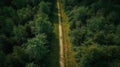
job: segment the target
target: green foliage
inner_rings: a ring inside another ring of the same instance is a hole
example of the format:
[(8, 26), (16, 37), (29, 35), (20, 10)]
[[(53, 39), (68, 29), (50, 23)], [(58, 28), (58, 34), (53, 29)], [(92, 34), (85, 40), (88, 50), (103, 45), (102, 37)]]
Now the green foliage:
[(32, 5), (33, 6), (39, 5), (37, 4), (42, 0), (28, 0), (28, 4)]
[(86, 28), (84, 27), (82, 27), (80, 31), (77, 29), (75, 29), (70, 32), (71, 40), (72, 44), (75, 45), (80, 45), (84, 42), (85, 38), (86, 32), (84, 29)]
[(87, 7), (76, 7), (69, 13), (70, 23), (70, 29), (78, 28), (82, 28), (80, 27), (86, 24), (87, 15), (88, 9)]
[(75, 6), (78, 6), (76, 4), (80, 2), (82, 0), (62, 0), (62, 4), (63, 4), (65, 9), (71, 9)]
[(72, 15), (74, 21), (75, 20), (80, 20), (84, 23), (83, 21), (85, 20), (87, 16), (87, 12), (88, 8), (84, 7), (77, 7), (73, 9), (72, 13), (73, 17)]
[(25, 27), (20, 25), (20, 26), (15, 27), (17, 26), (15, 26), (13, 30), (14, 37), (13, 38), (17, 44), (18, 45), (26, 41), (26, 37), (27, 35), (25, 29)]
[[(65, 10), (69, 13), (68, 14), (70, 22), (70, 27), (71, 31), (70, 32), (71, 37), (71, 41), (75, 46), (75, 44), (77, 45), (84, 44), (89, 41), (89, 40), (95, 42), (93, 43), (97, 43), (101, 45), (118, 45), (120, 38), (118, 34), (116, 34), (116, 32), (120, 24), (119, 23), (120, 20), (118, 19), (119, 17), (119, 13), (117, 9), (119, 9), (119, 7), (118, 7), (114, 9), (111, 8), (115, 7), (115, 1), (113, 1), (107, 0), (109, 1), (99, 0), (97, 1), (93, 0), (89, 1), (85, 0), (81, 0), (80, 3), (82, 5), (76, 4), (77, 5), (72, 7), (75, 8), (71, 11), (69, 11), (70, 9)], [(84, 29), (85, 33), (83, 34), (82, 32)], [(68, 2), (66, 1), (66, 3), (70, 3)], [(120, 6), (117, 4), (116, 4), (116, 5)], [(78, 2), (77, 0), (76, 2)], [(114, 5), (112, 4), (114, 3)], [(71, 1), (72, 3), (72, 0)]]
[(94, 17), (90, 19), (89, 18), (87, 25), (88, 29), (89, 29), (94, 32), (99, 31), (103, 29), (104, 29), (105, 22), (104, 17)]
[(41, 33), (48, 34), (46, 35), (51, 36), (53, 28), (52, 27), (51, 23), (48, 19), (48, 16), (45, 14), (38, 14), (33, 22), (30, 22), (32, 33), (33, 31), (33, 34), (37, 35), (37, 34)]
[(17, 10), (17, 13), (19, 18), (21, 22), (21, 24), (25, 24), (25, 20), (29, 20), (27, 19), (31, 18), (32, 14), (32, 11), (30, 7), (26, 7), (28, 8), (23, 8), (19, 10)]
[(70, 23), (70, 35), (72, 44), (74, 49), (77, 53), (76, 61), (78, 62), (79, 66), (80, 67), (119, 67), (120, 65), (120, 58), (119, 54), (120, 48), (119, 50), (120, 40), (120, 18), (119, 20), (120, 14), (120, 4), (117, 3), (120, 3), (118, 0), (113, 0), (115, 1), (109, 0), (74, 0), (62, 0), (65, 9), (67, 14), (68, 14), (69, 19)]
[(115, 65), (117, 63), (116, 67), (118, 65), (119, 67), (119, 61), (118, 61), (120, 58), (120, 54), (119, 53), (120, 51), (119, 46), (108, 46), (110, 47), (105, 46), (93, 45), (89, 46), (82, 46), (79, 48), (78, 55), (77, 56), (79, 60), (78, 59), (80, 67), (97, 67), (95, 66), (100, 67), (110, 67), (111, 65)]
[(29, 63), (25, 66), (28, 67), (39, 67), (39, 65), (33, 63)]
[(52, 29), (52, 25), (50, 21), (53, 18), (49, 17), (49, 16), (53, 14), (52, 10), (54, 9), (50, 7), (54, 6), (52, 4), (56, 1), (52, 0), (0, 0), (0, 67), (26, 67), (24, 66), (31, 67), (45, 67), (45, 62), (43, 62), (48, 60), (43, 58), (46, 56), (46, 52), (48, 55), (48, 47), (50, 47), (50, 41), (52, 37), (51, 36), (53, 31)]
[(38, 13), (40, 12), (41, 14), (41, 12), (49, 15), (50, 13), (50, 6), (49, 8), (50, 4), (51, 3), (47, 3), (43, 1), (39, 3), (39, 5), (38, 10), (39, 8)]
[(109, 14), (108, 15), (106, 18), (110, 25), (111, 24), (117, 24), (115, 25), (120, 24), (117, 22), (120, 22), (119, 18), (119, 14), (116, 13), (116, 12), (112, 12)]
[(6, 56), (5, 67), (23, 67), (27, 61), (28, 56), (25, 54), (24, 49), (18, 46), (16, 46), (16, 48), (15, 46), (12, 54)]
[(8, 18), (4, 19), (6, 18), (2, 16), (0, 18), (0, 34), (4, 34), (9, 36), (9, 34), (10, 36), (13, 29), (13, 23), (12, 19)]
[(12, 4), (18, 8), (20, 8), (26, 6), (26, 5), (28, 1), (29, 0), (12, 0)]
[(46, 37), (44, 34), (40, 34), (38, 35), (34, 38), (29, 40), (28, 41), (26, 49), (26, 53), (29, 54), (31, 60), (32, 59), (33, 59), (38, 62), (39, 61), (45, 56), (48, 51), (47, 47), (45, 45), (47, 44)]
[(2, 14), (2, 16), (9, 17), (11, 18), (12, 16), (12, 18), (15, 17), (16, 17), (15, 14), (15, 9), (13, 9), (13, 7), (8, 6), (10, 7), (4, 7), (6, 6), (0, 8), (0, 14)]

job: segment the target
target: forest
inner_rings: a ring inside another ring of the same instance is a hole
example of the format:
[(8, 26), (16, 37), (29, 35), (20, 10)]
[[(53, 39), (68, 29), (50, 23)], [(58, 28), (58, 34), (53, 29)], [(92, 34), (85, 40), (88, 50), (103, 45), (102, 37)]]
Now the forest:
[(67, 15), (69, 18), (70, 30), (69, 35), (71, 39), (71, 42), (73, 46), (73, 50), (77, 53), (75, 57), (79, 67), (120, 67), (120, 18), (119, 20), (120, 14), (120, 1), (118, 0), (62, 0), (63, 6)]
[(46, 67), (44, 66), (48, 67), (47, 64), (47, 59), (45, 59), (50, 50), (51, 40), (52, 36), (51, 36), (53, 32), (52, 22), (52, 18), (53, 4), (56, 2), (53, 0), (0, 0), (0, 67)]
[[(69, 20), (69, 26), (70, 24), (69, 31), (70, 29), (68, 36), (69, 34), (71, 45), (72, 43), (72, 47), (71, 47), (76, 54), (75, 55), (75, 61), (77, 62), (78, 66), (79, 67), (120, 67), (120, 1), (118, 0), (0, 0), (0, 67), (52, 67), (50, 63), (58, 56), (52, 57), (54, 58), (49, 57), (51, 56), (50, 54), (53, 49), (53, 42), (52, 39), (55, 39), (54, 32), (54, 23), (55, 25), (54, 19), (55, 10), (59, 12), (57, 9), (57, 1), (61, 1), (62, 7), (65, 11)], [(57, 64), (58, 66), (59, 67), (63, 67), (59, 65), (59, 60), (55, 61), (53, 66), (56, 67)], [(54, 47), (54, 48), (59, 49), (61, 48), (58, 47)], [(56, 20), (58, 20), (58, 17), (56, 17)], [(59, 44), (54, 43), (55, 44), (59, 46)], [(55, 53), (58, 54), (59, 56), (59, 53)], [(68, 66), (63, 66), (66, 67)]]

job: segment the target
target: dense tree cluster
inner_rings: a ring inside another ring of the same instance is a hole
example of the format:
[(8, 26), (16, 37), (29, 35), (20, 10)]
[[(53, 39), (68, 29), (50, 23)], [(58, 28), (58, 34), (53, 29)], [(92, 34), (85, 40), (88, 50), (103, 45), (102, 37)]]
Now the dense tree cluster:
[(79, 62), (79, 66), (82, 67), (119, 67), (120, 65), (120, 53), (119, 55), (120, 50), (120, 46), (102, 46), (94, 44), (89, 46), (84, 45), (80, 46), (79, 50), (78, 48), (78, 53), (79, 53), (76, 57), (80, 59), (77, 59), (77, 62)]
[(77, 53), (77, 55), (76, 59), (79, 64), (80, 67), (120, 67), (120, 54), (119, 56), (120, 48), (120, 18), (119, 20), (120, 14), (120, 1), (118, 0), (62, 0), (65, 10), (68, 15), (70, 23), (70, 33), (71, 41), (73, 45), (74, 49)]
[(44, 65), (48, 65), (44, 62), (48, 59), (44, 59), (47, 55), (50, 50), (49, 49), (52, 36), (51, 36), (53, 31), (52, 24), (52, 20), (51, 22), (52, 17), (49, 17), (52, 15), (54, 0), (0, 0), (0, 67), (49, 67)]

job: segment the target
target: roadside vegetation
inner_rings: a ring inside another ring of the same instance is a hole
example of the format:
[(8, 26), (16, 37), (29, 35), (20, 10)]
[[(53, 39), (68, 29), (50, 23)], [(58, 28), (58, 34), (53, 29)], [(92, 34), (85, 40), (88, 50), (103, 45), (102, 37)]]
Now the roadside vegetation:
[[(62, 21), (62, 25), (63, 31), (62, 29), (63, 33), (63, 39), (64, 53), (64, 61), (65, 67), (78, 67), (78, 64), (76, 63), (75, 56), (76, 52), (73, 51), (72, 46), (73, 48), (71, 41), (70, 43), (70, 38), (69, 34), (70, 28), (69, 30), (70, 27), (69, 20), (64, 8), (63, 7), (62, 1), (60, 4), (61, 4), (61, 15)], [(62, 0), (60, 0), (60, 1), (61, 1)]]
[(119, 0), (113, 0), (115, 1), (109, 0), (89, 0), (91, 1), (85, 0), (62, 0), (63, 6), (64, 4), (64, 9), (68, 17), (69, 21), (70, 28), (69, 35), (71, 40), (72, 46), (73, 44), (72, 48), (76, 53), (77, 51), (76, 57), (75, 57), (77, 62), (79, 66), (80, 67), (119, 67), (120, 65), (120, 53), (119, 55), (120, 49), (120, 18), (119, 20), (120, 14), (120, 4)]

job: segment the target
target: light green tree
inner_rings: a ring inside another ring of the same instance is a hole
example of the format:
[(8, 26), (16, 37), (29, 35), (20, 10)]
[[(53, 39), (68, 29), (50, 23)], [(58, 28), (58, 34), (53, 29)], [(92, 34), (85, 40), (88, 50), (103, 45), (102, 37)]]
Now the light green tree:
[(30, 56), (30, 59), (33, 59), (38, 62), (39, 61), (42, 59), (44, 58), (42, 57), (46, 57), (45, 56), (48, 51), (47, 46), (44, 46), (47, 44), (46, 37), (44, 34), (40, 34), (38, 35), (34, 38), (29, 40), (28, 41), (26, 49), (26, 53)]

